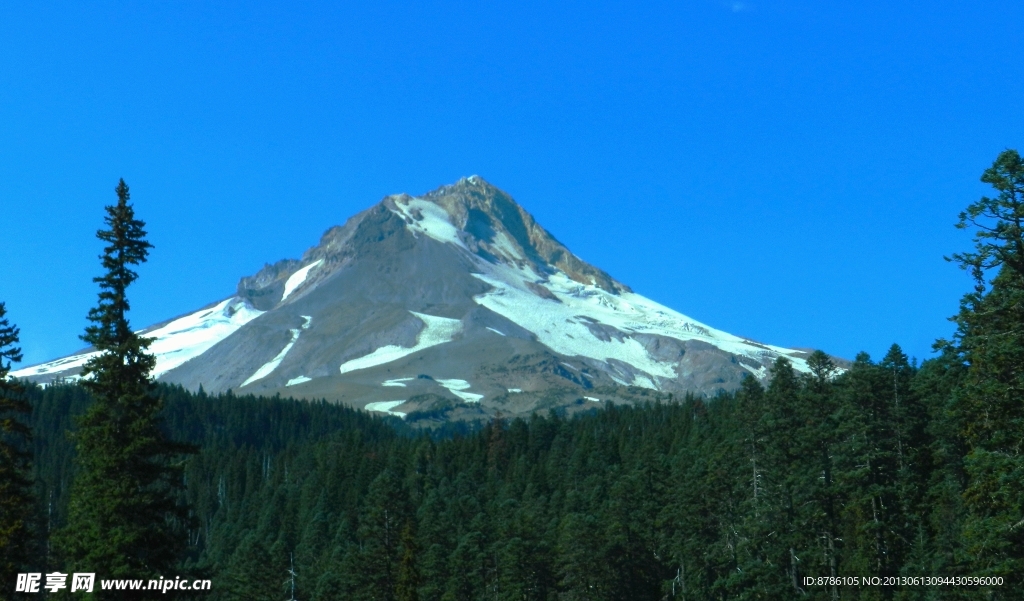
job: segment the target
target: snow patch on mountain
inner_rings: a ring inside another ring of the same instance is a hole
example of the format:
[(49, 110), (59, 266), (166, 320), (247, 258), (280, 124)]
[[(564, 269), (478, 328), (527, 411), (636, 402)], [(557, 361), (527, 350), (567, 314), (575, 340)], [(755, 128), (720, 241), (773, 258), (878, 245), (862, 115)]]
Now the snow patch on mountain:
[(432, 202), (418, 198), (397, 198), (395, 204), (397, 209), (396, 213), (406, 221), (406, 227), (416, 234), (422, 234), (441, 242), (453, 244), (468, 251), (467, 247), (458, 234), (460, 230), (451, 222), (451, 218), (444, 208)]
[(745, 368), (756, 376), (757, 378), (762, 379), (766, 378), (768, 374), (768, 370), (763, 366), (755, 369), (755, 368), (751, 366), (744, 363), (740, 362), (741, 367)]
[[(660, 335), (682, 341), (701, 340), (730, 353), (763, 361), (781, 356), (789, 358), (797, 370), (808, 371), (805, 361), (798, 356), (798, 351), (754, 343), (710, 327), (631, 291), (616, 294), (593, 285), (581, 284), (558, 270), (542, 279), (529, 268), (478, 261), (481, 273), (472, 274), (494, 289), (473, 298), (477, 303), (507, 318), (535, 335), (539, 341), (556, 352), (568, 356), (581, 356), (608, 363), (613, 360), (625, 363), (647, 374), (631, 374), (631, 381), (612, 375), (613, 379), (623, 384), (659, 389), (657, 378), (676, 378), (676, 363), (655, 359), (633, 335), (640, 334)], [(551, 293), (541, 295), (536, 291), (539, 287)]]
[(151, 377), (158, 378), (163, 374), (202, 354), (249, 322), (263, 314), (241, 299), (231, 298), (206, 311), (200, 311), (173, 321), (157, 329), (142, 334), (154, 339), (148, 350), (156, 356), (157, 363)]
[[(153, 339), (148, 350), (156, 356), (156, 365), (151, 377), (156, 378), (202, 354), (249, 322), (263, 314), (240, 298), (232, 297), (210, 308), (200, 310), (172, 321), (156, 329), (138, 331), (140, 335)], [(12, 372), (12, 376), (22, 378), (52, 374), (83, 367), (86, 362), (100, 353), (93, 351)]]
[[(673, 379), (676, 375), (674, 366), (654, 360), (642, 345), (633, 338), (625, 336), (603, 340), (594, 335), (582, 316), (604, 312), (601, 303), (603, 298), (581, 298), (568, 294), (556, 295), (561, 301), (563, 296), (571, 302), (567, 303), (542, 298), (523, 284), (517, 285), (517, 281), (522, 282), (521, 277), (494, 277), (498, 274), (473, 274), (492, 286), (494, 290), (474, 298), (477, 303), (501, 315), (534, 334), (541, 343), (556, 352), (568, 356), (581, 356), (603, 361), (616, 359), (650, 374)], [(495, 269), (510, 275), (511, 269)], [(591, 290), (607, 293), (590, 285)], [(546, 286), (553, 292), (557, 289), (552, 286)]]
[(312, 380), (312, 378), (305, 376), (298, 376), (298, 377), (287, 380), (286, 386), (292, 386), (307, 382)]
[(409, 311), (424, 323), (424, 327), (419, 333), (415, 344), (411, 347), (403, 347), (395, 345), (388, 345), (377, 349), (367, 355), (343, 363), (339, 368), (341, 374), (389, 363), (424, 349), (439, 345), (453, 340), (455, 336), (462, 332), (462, 324), (460, 320), (430, 315)]
[(296, 289), (304, 283), (307, 278), (310, 271), (317, 267), (324, 262), (322, 258), (298, 270), (294, 273), (286, 280), (282, 297), (280, 302), (284, 302)]
[(405, 418), (406, 414), (402, 412), (392, 411), (392, 409), (405, 403), (405, 400), (400, 400), (396, 401), (370, 402), (363, 408), (368, 411), (382, 412), (391, 415)]
[(496, 233), (492, 246), (492, 250), (500, 257), (510, 262), (515, 262), (524, 260), (524, 258), (513, 242), (503, 230)]
[(478, 402), (485, 396), (480, 394), (464, 392), (472, 386), (468, 381), (460, 379), (436, 379), (438, 383), (460, 398), (467, 402)]
[(273, 372), (280, 364), (299, 338), (302, 331), (308, 329), (312, 318), (309, 316), (302, 316), (306, 322), (299, 328), (295, 328), (290, 330), (292, 338), (280, 352), (273, 359), (262, 366), (251, 376), (241, 384), (241, 387), (246, 386), (267, 376)]
[(90, 359), (99, 355), (96, 351), (77, 355), (55, 360), (48, 363), (28, 367), (10, 372), (10, 376), (17, 378), (26, 378), (34, 376), (53, 374), (72, 369), (80, 369)]

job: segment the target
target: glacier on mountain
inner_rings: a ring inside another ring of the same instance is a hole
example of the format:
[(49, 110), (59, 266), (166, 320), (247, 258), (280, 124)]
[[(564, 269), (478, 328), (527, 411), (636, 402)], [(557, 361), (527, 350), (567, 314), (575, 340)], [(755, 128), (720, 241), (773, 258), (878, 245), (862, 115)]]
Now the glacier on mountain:
[[(151, 374), (156, 378), (199, 356), (246, 324), (264, 313), (251, 307), (248, 303), (235, 296), (220, 302), (211, 308), (203, 309), (173, 320), (158, 327), (138, 331), (140, 335), (152, 339), (149, 350), (156, 358), (156, 367)], [(20, 378), (60, 373), (80, 368), (91, 358), (99, 354), (93, 351), (12, 372), (12, 376)]]

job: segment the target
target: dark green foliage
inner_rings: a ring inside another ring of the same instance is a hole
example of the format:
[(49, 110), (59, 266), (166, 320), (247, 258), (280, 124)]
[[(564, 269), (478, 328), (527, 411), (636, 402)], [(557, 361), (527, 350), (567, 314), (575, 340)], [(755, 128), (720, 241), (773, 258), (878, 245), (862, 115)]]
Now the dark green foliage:
[(185, 531), (189, 520), (178, 500), (182, 469), (171, 462), (187, 448), (170, 443), (158, 426), (161, 401), (153, 392), (150, 373), (156, 363), (154, 357), (146, 352), (149, 342), (132, 331), (128, 321), (127, 287), (138, 278), (131, 268), (145, 261), (151, 244), (145, 241), (144, 223), (135, 218), (126, 184), (122, 179), (116, 189), (118, 203), (106, 208), (105, 224), (110, 228), (96, 233), (107, 245), (101, 258), (105, 274), (93, 280), (100, 284), (99, 304), (88, 313), (91, 324), (82, 338), (100, 353), (84, 365), (82, 385), (91, 395), (94, 401), (79, 419), (73, 436), (77, 447), (77, 472), (69, 501), (67, 524), (57, 540), (69, 571), (92, 572), (107, 578), (155, 578), (169, 573), (183, 553), (186, 542)]
[[(201, 446), (185, 464), (186, 497), (194, 512), (191, 556), (177, 569), (211, 575), (215, 586), (208, 599), (288, 598), (290, 557), (294, 556), (298, 599), (664, 599), (723, 599), (847, 598), (852, 599), (927, 598), (910, 589), (812, 587), (802, 580), (834, 569), (838, 576), (970, 574), (960, 563), (965, 547), (957, 525), (961, 519), (959, 462), (934, 399), (947, 397), (956, 363), (929, 362), (918, 371), (896, 347), (877, 365), (863, 355), (848, 373), (835, 376), (826, 356), (811, 361), (818, 373), (800, 374), (782, 360), (767, 391), (749, 379), (737, 395), (634, 407), (612, 407), (570, 420), (553, 417), (495, 422), (472, 434), (438, 441), (408, 432), (398, 423), (334, 405), (248, 397), (194, 395), (176, 387), (158, 387), (168, 436)], [(79, 386), (27, 390), (34, 407), (33, 426), (49, 438), (83, 405)], [(54, 500), (54, 519), (62, 519), (66, 495), (58, 484), (69, 479), (68, 461), (37, 446), (39, 476)]]
[(8, 599), (13, 592), (12, 584), (18, 572), (25, 569), (31, 563), (31, 547), (33, 540), (31, 530), (33, 499), (29, 468), (31, 456), (29, 449), (30, 430), (26, 423), (30, 407), (23, 397), (21, 387), (8, 377), (12, 363), (22, 360), (21, 351), (16, 345), (19, 340), (19, 330), (6, 318), (6, 305), (0, 302), (0, 599)]
[(952, 259), (970, 272), (979, 282), (985, 272), (1004, 267), (1020, 276), (1024, 274), (1024, 160), (1016, 150), (1006, 150), (999, 155), (993, 165), (983, 173), (980, 181), (992, 185), (999, 194), (996, 198), (983, 197), (961, 213), (956, 227), (960, 229), (974, 228), (975, 252), (953, 254)]
[[(975, 290), (962, 299), (960, 312), (954, 319), (958, 327), (953, 342), (940, 342), (940, 347), (965, 369), (952, 392), (951, 413), (965, 452), (962, 465), (964, 518), (961, 526), (965, 545), (961, 557), (973, 573), (1004, 576), (1021, 584), (1024, 573), (1024, 228), (1024, 162), (1016, 151), (1004, 151), (981, 179), (999, 191), (998, 198), (983, 198), (966, 209), (957, 227), (974, 227), (975, 252), (956, 255), (952, 258), (975, 277)], [(989, 282), (984, 278), (993, 271), (997, 275)]]

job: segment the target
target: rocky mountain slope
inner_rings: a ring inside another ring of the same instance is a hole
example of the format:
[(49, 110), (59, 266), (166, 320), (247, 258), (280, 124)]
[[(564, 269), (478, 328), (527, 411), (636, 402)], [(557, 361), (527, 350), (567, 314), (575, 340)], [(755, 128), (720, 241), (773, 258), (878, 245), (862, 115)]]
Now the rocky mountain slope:
[[(156, 378), (193, 389), (328, 399), (417, 419), (474, 419), (495, 414), (516, 415), (552, 408), (578, 410), (592, 402), (611, 399), (625, 401), (690, 392), (707, 395), (736, 388), (745, 374), (764, 379), (772, 362), (781, 355), (790, 358), (798, 370), (806, 370), (806, 352), (758, 343), (719, 331), (635, 293), (603, 271), (577, 258), (506, 194), (475, 175), (421, 196), (393, 195), (326, 232), (300, 259), (279, 261), (240, 281), (235, 294), (190, 314), (145, 329), (157, 358)], [(90, 355), (87, 351), (13, 373), (17, 377), (44, 383), (75, 376)]]

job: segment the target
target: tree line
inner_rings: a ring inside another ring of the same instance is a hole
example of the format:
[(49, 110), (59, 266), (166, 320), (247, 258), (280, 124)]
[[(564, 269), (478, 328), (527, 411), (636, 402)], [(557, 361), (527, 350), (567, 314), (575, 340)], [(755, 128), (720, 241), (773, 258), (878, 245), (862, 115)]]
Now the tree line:
[[(215, 584), (207, 599), (368, 599), (401, 600), (526, 599), (1016, 599), (1024, 588), (1024, 205), (1024, 162), (1015, 151), (1005, 151), (981, 177), (998, 192), (967, 207), (958, 225), (975, 233), (975, 248), (950, 258), (969, 272), (976, 287), (961, 300), (954, 337), (936, 342), (937, 356), (917, 365), (895, 344), (877, 361), (863, 353), (842, 371), (821, 351), (811, 355), (807, 374), (779, 358), (766, 386), (748, 377), (739, 391), (710, 399), (689, 396), (634, 406), (607, 406), (568, 420), (556, 413), (511, 421), (498, 418), (469, 433), (447, 436), (413, 432), (395, 418), (380, 418), (332, 404), (197, 393), (148, 382), (152, 359), (126, 326), (124, 290), (135, 275), (114, 263), (101, 281), (101, 301), (86, 335), (103, 354), (89, 366), (94, 376), (77, 384), (23, 387), (5, 376), (18, 358), (17, 333), (0, 306), (0, 459), (0, 577), (9, 596), (16, 571), (85, 570), (142, 578), (151, 575), (205, 575)], [(1001, 586), (849, 586), (850, 577), (912, 578), (929, 576), (1002, 578)], [(143, 261), (148, 247), (137, 243), (132, 253), (107, 253)], [(136, 228), (128, 237), (144, 243), (141, 221)]]

